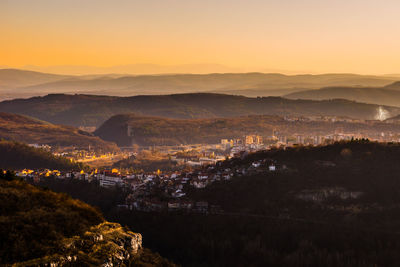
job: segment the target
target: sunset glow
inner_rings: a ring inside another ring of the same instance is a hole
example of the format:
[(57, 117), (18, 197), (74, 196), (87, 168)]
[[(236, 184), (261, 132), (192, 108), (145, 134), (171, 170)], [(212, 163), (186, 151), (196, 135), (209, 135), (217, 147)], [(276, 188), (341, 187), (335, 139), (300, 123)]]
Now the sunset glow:
[(0, 66), (21, 67), (28, 65), (44, 66), (69, 65), (110, 66), (116, 65), (139, 64), (179, 65), (184, 64), (221, 64), (239, 71), (264, 71), (313, 73), (334, 72), (350, 72), (375, 74), (398, 73), (400, 68), (400, 38), (398, 34), (400, 25), (400, 2), (395, 0), (379, 1), (375, 0), (323, 1), (318, 0), (248, 1), (199, 1), (185, 0), (150, 1), (61, 0), (57, 1), (47, 0), (0, 0)]

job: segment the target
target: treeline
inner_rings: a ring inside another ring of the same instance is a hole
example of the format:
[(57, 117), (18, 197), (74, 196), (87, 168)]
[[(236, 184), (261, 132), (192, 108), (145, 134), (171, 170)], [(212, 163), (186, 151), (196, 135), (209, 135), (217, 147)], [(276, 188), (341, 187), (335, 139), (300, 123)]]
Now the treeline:
[(80, 163), (76, 163), (62, 157), (56, 157), (51, 153), (42, 149), (31, 147), (25, 144), (20, 143), (11, 141), (0, 140), (0, 168), (5, 169), (18, 170), (26, 168), (31, 169), (39, 169), (44, 168), (62, 170), (81, 170), (84, 166)]

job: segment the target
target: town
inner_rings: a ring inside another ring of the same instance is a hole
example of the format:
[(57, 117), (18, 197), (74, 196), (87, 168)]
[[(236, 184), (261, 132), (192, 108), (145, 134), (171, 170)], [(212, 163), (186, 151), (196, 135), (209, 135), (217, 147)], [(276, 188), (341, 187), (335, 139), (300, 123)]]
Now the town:
[[(290, 171), (286, 165), (273, 159), (267, 159), (251, 162), (245, 166), (227, 166), (227, 159), (238, 158), (244, 158), (251, 153), (264, 150), (283, 149), (299, 146), (314, 146), (359, 138), (359, 135), (336, 133), (324, 136), (314, 135), (306, 136), (302, 135), (286, 136), (274, 131), (273, 135), (266, 139), (258, 135), (248, 135), (238, 139), (222, 139), (220, 144), (208, 145), (192, 145), (173, 147), (152, 147), (147, 149), (157, 150), (158, 155), (168, 156), (169, 160), (176, 163), (176, 169), (164, 170), (157, 169), (145, 171), (134, 166), (130, 168), (119, 168), (115, 166), (91, 167), (79, 170), (64, 172), (56, 170), (29, 170), (25, 169), (17, 172), (17, 176), (33, 183), (38, 183), (47, 179), (76, 179), (97, 184), (101, 187), (108, 188), (118, 187), (129, 193), (124, 203), (117, 206), (122, 209), (145, 211), (174, 211), (212, 213), (221, 212), (221, 207), (209, 205), (207, 201), (194, 201), (189, 198), (187, 192), (194, 189), (202, 189), (214, 182), (229, 180), (233, 177), (271, 172), (279, 172)], [(125, 151), (118, 155), (109, 155), (97, 156), (84, 151), (74, 152), (74, 156), (69, 159), (89, 163), (83, 159), (99, 157), (108, 157), (117, 159), (135, 157), (147, 150), (140, 152)], [(393, 138), (388, 134), (382, 133), (374, 141), (382, 141), (382, 138)], [(329, 162), (322, 162), (327, 166), (335, 165)], [(43, 149), (52, 149), (46, 145)], [(63, 156), (72, 155), (67, 153)]]

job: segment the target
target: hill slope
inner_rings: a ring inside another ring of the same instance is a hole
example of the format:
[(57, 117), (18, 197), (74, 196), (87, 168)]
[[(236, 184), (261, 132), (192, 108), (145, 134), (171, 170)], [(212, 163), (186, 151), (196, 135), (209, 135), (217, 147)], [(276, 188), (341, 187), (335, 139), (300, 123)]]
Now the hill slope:
[(53, 146), (69, 146), (86, 148), (90, 146), (95, 149), (106, 151), (113, 151), (118, 149), (114, 144), (104, 141), (99, 138), (94, 136), (91, 134), (70, 126), (64, 126), (51, 124), (46, 122), (20, 115), (0, 112), (0, 139), (11, 140), (30, 144), (34, 143), (41, 144), (47, 144)]
[(16, 88), (24, 86), (30, 86), (45, 83), (57, 81), (71, 77), (71, 76), (60, 75), (45, 73), (31, 71), (15, 69), (0, 69), (0, 89), (9, 88)]
[(0, 233), (0, 264), (15, 264), (19, 266), (122, 266), (152, 266), (156, 265), (163, 266), (174, 266), (173, 264), (148, 250), (142, 248), (142, 236), (129, 230), (116, 223), (111, 223), (104, 220), (102, 214), (96, 209), (78, 200), (73, 199), (65, 194), (55, 193), (48, 190), (43, 190), (19, 181), (6, 181), (0, 178), (0, 208), (1, 212)]
[(318, 90), (309, 90), (296, 92), (285, 95), (284, 97), (290, 99), (298, 99), (319, 100), (336, 99), (338, 98), (352, 100), (365, 103), (370, 103), (375, 104), (395, 106), (400, 106), (400, 88), (399, 83), (395, 83), (384, 87), (374, 88), (376, 87), (332, 87), (322, 88)]
[(2, 213), (2, 219), (0, 250), (0, 258), (2, 264), (16, 262), (44, 256), (47, 254), (56, 252), (60, 245), (59, 243), (63, 238), (72, 236), (78, 234), (82, 234), (92, 226), (94, 226), (104, 221), (103, 217), (97, 210), (82, 202), (70, 198), (62, 194), (57, 194), (50, 191), (44, 191), (22, 182), (13, 181), (9, 182), (0, 179), (0, 202)]
[[(312, 101), (308, 100), (292, 100), (276, 97), (248, 98), (241, 96), (234, 96), (230, 95), (198, 93), (199, 94), (185, 94), (169, 95), (122, 97), (79, 95), (49, 95), (42, 97), (4, 101), (0, 103), (0, 111), (24, 114), (57, 124), (65, 124), (75, 126), (98, 126), (113, 115), (125, 113), (134, 113), (139, 115), (158, 116), (173, 118), (206, 118), (229, 117), (248, 115), (301, 115), (305, 116), (314, 115), (329, 115), (344, 116), (363, 119), (373, 119), (377, 116), (379, 106), (343, 100)], [(384, 107), (390, 117), (400, 114), (400, 108), (390, 107)]]
[[(260, 152), (239, 158), (232, 159), (212, 168), (205, 167), (202, 173), (206, 172), (209, 177), (232, 173), (233, 177), (226, 181), (216, 181), (201, 189), (195, 189), (187, 193), (194, 203), (207, 200), (209, 206), (219, 205), (223, 211), (205, 215), (189, 214), (129, 212), (117, 215), (120, 222), (140, 231), (147, 237), (146, 243), (185, 266), (199, 265), (206, 266), (377, 266), (398, 266), (400, 262), (399, 248), (400, 207), (399, 178), (400, 166), (397, 162), (400, 154), (400, 144), (386, 144), (370, 142), (364, 140), (317, 147), (301, 147)], [(275, 171), (268, 170), (272, 164), (277, 167)], [(260, 163), (260, 167), (254, 167), (253, 163)]]
[(20, 170), (25, 168), (32, 169), (40, 169), (44, 168), (48, 169), (67, 170), (71, 170), (75, 169), (80, 170), (82, 169), (81, 165), (73, 163), (66, 159), (61, 157), (55, 157), (49, 152), (39, 149), (27, 146), (27, 145), (19, 143), (7, 141), (0, 141), (0, 168), (5, 169), (9, 169)]
[[(116, 143), (120, 146), (128, 146), (133, 144), (144, 145), (173, 145), (203, 143), (214, 144), (219, 143), (221, 139), (228, 139), (241, 138), (245, 135), (252, 134), (256, 134), (267, 137), (272, 135), (273, 130), (277, 130), (282, 134), (288, 135), (297, 134), (324, 135), (334, 133), (338, 128), (345, 133), (359, 133), (370, 134), (386, 132), (400, 133), (400, 125), (381, 122), (371, 122), (367, 123), (359, 122), (352, 122), (302, 121), (292, 122), (278, 116), (258, 115), (229, 118), (197, 119), (171, 119), (159, 117), (145, 117), (132, 114), (120, 114), (112, 117), (99, 127), (94, 134), (105, 140), (111, 141)], [(128, 136), (128, 125), (130, 129), (130, 136)]]

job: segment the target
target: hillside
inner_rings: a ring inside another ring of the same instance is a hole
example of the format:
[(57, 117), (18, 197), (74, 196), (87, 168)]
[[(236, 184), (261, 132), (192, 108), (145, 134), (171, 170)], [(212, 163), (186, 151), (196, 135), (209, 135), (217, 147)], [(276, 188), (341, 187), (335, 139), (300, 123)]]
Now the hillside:
[(2, 219), (0, 251), (1, 254), (0, 259), (2, 264), (42, 257), (51, 252), (56, 252), (60, 245), (59, 242), (66, 237), (82, 234), (90, 228), (104, 221), (102, 215), (95, 209), (80, 201), (74, 200), (62, 194), (57, 194), (50, 191), (44, 191), (23, 182), (14, 181), (8, 182), (0, 179), (0, 202), (2, 213)]
[[(0, 70), (0, 89), (1, 99), (10, 99), (20, 97), (40, 96), (52, 93), (100, 94), (121, 96), (169, 94), (203, 92), (213, 92), (231, 94), (242, 94), (246, 96), (266, 96), (287, 94), (289, 91), (278, 92), (282, 90), (298, 91), (306, 89), (316, 89), (329, 86), (384, 86), (396, 80), (396, 78), (387, 76), (372, 76), (352, 74), (293, 75), (287, 75), (272, 73), (222, 73), (200, 74), (173, 74), (151, 75), (110, 75), (112, 74), (79, 76), (53, 75), (44, 73), (11, 69)], [(124, 71), (111, 73), (130, 73)]]
[[(400, 199), (397, 195), (398, 188), (397, 173), (400, 168), (396, 163), (400, 150), (400, 145), (396, 143), (380, 143), (367, 140), (354, 140), (347, 142), (337, 142), (332, 145), (311, 147), (303, 146), (265, 151), (260, 151), (241, 158), (233, 158), (222, 163), (214, 173), (227, 168), (236, 169), (247, 169), (247, 174), (241, 175), (230, 181), (218, 182), (202, 190), (194, 191), (195, 197), (201, 199), (205, 198), (214, 203), (222, 205), (224, 209), (237, 211), (244, 210), (257, 213), (267, 213), (268, 208), (275, 209), (273, 205), (269, 206), (265, 200), (272, 201), (279, 201), (291, 211), (293, 216), (324, 216), (317, 213), (318, 208), (330, 208), (324, 205), (351, 205), (360, 206), (360, 213), (367, 212), (366, 216), (372, 216), (372, 210), (377, 209), (373, 212), (383, 212), (387, 209), (399, 209), (396, 203), (400, 203)], [(338, 195), (343, 188), (347, 191), (362, 192), (362, 197), (342, 197)], [(249, 168), (253, 162), (261, 162), (261, 167), (257, 170)], [(276, 172), (267, 172), (267, 166), (274, 164), (278, 167)], [(339, 190), (329, 198), (329, 192), (322, 191), (329, 188)], [(306, 202), (321, 202), (319, 207), (306, 206)], [(399, 219), (394, 213), (395, 221), (387, 221), (388, 225), (400, 223)], [(301, 198), (302, 193), (317, 196), (314, 198)], [(365, 219), (361, 214), (355, 215), (361, 221)], [(242, 195), (240, 199), (235, 199), (234, 195)], [(372, 203), (376, 203), (376, 207), (368, 206)], [(390, 202), (394, 206), (384, 206)], [(305, 210), (299, 210), (302, 204)], [(279, 191), (271, 192), (279, 188)], [(299, 207), (289, 207), (298, 205)], [(279, 212), (279, 208), (274, 211)], [(345, 220), (344, 216), (341, 220)]]
[(51, 74), (32, 71), (23, 70), (15, 69), (0, 69), (0, 89), (11, 88), (16, 88), (26, 86), (31, 86), (44, 83), (53, 82), (65, 79), (71, 77), (71, 76)]
[(8, 141), (0, 141), (0, 169), (8, 169), (19, 170), (27, 168), (30, 169), (45, 169), (66, 170), (82, 170), (82, 165), (75, 163), (71, 163), (70, 160), (60, 157), (55, 157), (49, 152), (39, 149), (27, 146), (27, 145), (20, 143)]
[(285, 98), (292, 99), (324, 100), (331, 99), (346, 99), (366, 103), (385, 105), (394, 106), (400, 106), (400, 88), (399, 83), (395, 83), (384, 87), (332, 87), (322, 88), (318, 90), (308, 90), (291, 93), (284, 96)]
[[(235, 175), (229, 180), (216, 181), (202, 189), (193, 189), (188, 192), (189, 199), (195, 203), (200, 201), (209, 205), (220, 207), (220, 211), (205, 214), (178, 212), (145, 212), (125, 210), (114, 213), (103, 206), (103, 211), (118, 222), (142, 233), (146, 240), (146, 246), (169, 257), (183, 266), (353, 266), (398, 266), (400, 262), (399, 250), (400, 246), (399, 232), (400, 222), (399, 166), (400, 145), (396, 143), (388, 144), (369, 142), (365, 140), (356, 140), (352, 142), (336, 143), (328, 146), (312, 147), (301, 147), (278, 150), (265, 151), (229, 160), (212, 168), (205, 167), (201, 172), (211, 176), (230, 172)], [(88, 197), (80, 184), (74, 187), (81, 191), (81, 197)], [(107, 195), (95, 194), (94, 198), (109, 199)], [(58, 190), (65, 190), (65, 183), (53, 181), (59, 183)], [(268, 167), (273, 164), (277, 167), (275, 171), (269, 171)], [(260, 163), (259, 167), (254, 167), (252, 163)]]
[(400, 90), (400, 81), (396, 81), (398, 82), (395, 82), (384, 87), (385, 89), (392, 90)]
[(47, 144), (51, 146), (71, 146), (79, 148), (88, 148), (90, 145), (94, 150), (110, 151), (119, 150), (113, 143), (106, 142), (97, 137), (96, 137), (91, 134), (70, 126), (66, 126), (56, 125), (35, 119), (20, 115), (0, 112), (0, 139), (10, 140), (32, 144)]
[(36, 95), (28, 91), (17, 89), (15, 88), (27, 87), (45, 83), (49, 83), (59, 81), (70, 78), (71, 76), (51, 74), (32, 71), (23, 70), (15, 69), (0, 69), (0, 100), (16, 98), (21, 97), (28, 97)]
[(0, 264), (16, 264), (16, 266), (97, 266), (132, 266), (147, 266), (161, 264), (165, 266), (174, 266), (166, 260), (148, 250), (142, 248), (142, 236), (127, 229), (118, 224), (105, 221), (98, 210), (78, 200), (74, 200), (65, 194), (55, 193), (48, 190), (43, 190), (19, 181), (6, 181), (0, 176), (0, 197), (1, 223), (0, 232)]
[[(209, 262), (227, 262), (221, 256), (239, 261), (246, 259), (256, 265), (273, 266), (397, 266), (400, 260), (396, 251), (400, 246), (397, 230), (400, 224), (399, 210), (399, 185), (397, 175), (400, 169), (397, 163), (400, 150), (399, 144), (382, 144), (363, 141), (345, 142), (323, 147), (303, 147), (287, 150), (279, 150), (256, 153), (242, 159), (234, 159), (224, 163), (215, 172), (222, 171), (227, 168), (235, 171), (250, 168), (246, 175), (238, 175), (230, 181), (217, 182), (203, 189), (194, 191), (192, 197), (222, 207), (226, 215), (199, 222), (199, 230), (211, 225), (214, 230), (208, 230), (209, 240), (203, 241), (200, 236), (193, 236), (186, 232), (192, 241), (192, 245), (201, 250), (201, 243), (209, 242), (217, 247), (214, 258), (209, 256)], [(242, 249), (238, 251), (226, 244), (233, 244), (236, 240), (241, 240)], [(251, 171), (251, 164), (256, 161), (262, 162), (259, 169)], [(277, 172), (266, 171), (273, 161), (277, 167)], [(245, 264), (231, 260), (233, 265), (239, 266)], [(164, 225), (168, 225), (168, 219), (162, 218)], [(151, 224), (144, 232), (150, 231)], [(180, 227), (170, 225), (171, 229)], [(169, 218), (171, 224), (175, 219)], [(214, 242), (220, 242), (220, 247)]]
[[(303, 134), (310, 134), (321, 135), (332, 134), (338, 129), (345, 133), (361, 133), (368, 134), (386, 132), (400, 133), (400, 125), (396, 125), (377, 121), (365, 123), (357, 122), (298, 121), (294, 122), (286, 120), (282, 117), (277, 116), (259, 115), (245, 116), (230, 118), (196, 119), (172, 119), (157, 117), (145, 117), (132, 114), (120, 114), (112, 117), (99, 127), (94, 134), (105, 140), (117, 143), (120, 146), (129, 146), (133, 144), (143, 145), (147, 146), (152, 145), (172, 145), (204, 143), (213, 144), (219, 143), (221, 139), (228, 139), (241, 138), (245, 135), (256, 134), (266, 137), (270, 137), (274, 129), (284, 135)], [(128, 125), (132, 134), (128, 137)]]
[[(134, 113), (138, 115), (157, 116), (172, 118), (206, 118), (229, 117), (248, 115), (270, 115), (293, 116), (326, 115), (344, 116), (363, 119), (374, 119), (378, 114), (379, 106), (344, 100), (311, 101), (307, 100), (292, 100), (276, 97), (249, 98), (241, 96), (200, 93), (196, 94), (183, 94), (169, 95), (121, 97), (82, 95), (65, 95), (61, 94), (0, 102), (0, 111), (27, 115), (57, 124), (63, 124), (75, 126), (98, 126), (113, 115), (127, 113)], [(400, 108), (392, 107), (383, 107), (390, 117), (400, 114)]]
[(400, 123), (400, 115), (398, 115), (393, 117), (392, 117), (385, 120), (385, 121), (389, 123), (393, 123), (397, 124)]

